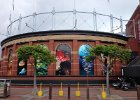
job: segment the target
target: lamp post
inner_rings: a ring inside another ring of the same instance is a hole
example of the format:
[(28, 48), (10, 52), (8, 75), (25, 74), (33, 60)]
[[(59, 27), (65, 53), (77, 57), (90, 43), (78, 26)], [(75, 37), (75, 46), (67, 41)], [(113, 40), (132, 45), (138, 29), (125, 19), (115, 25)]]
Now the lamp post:
[(88, 86), (88, 77), (89, 69), (88, 65), (83, 69), (86, 71), (86, 75), (87, 83), (87, 88)]
[(89, 90), (88, 77), (89, 70), (88, 65), (85, 70), (87, 75), (87, 100), (89, 100)]
[(88, 86), (88, 76), (89, 70), (88, 72), (89, 68), (87, 66), (86, 70), (87, 80), (87, 88)]

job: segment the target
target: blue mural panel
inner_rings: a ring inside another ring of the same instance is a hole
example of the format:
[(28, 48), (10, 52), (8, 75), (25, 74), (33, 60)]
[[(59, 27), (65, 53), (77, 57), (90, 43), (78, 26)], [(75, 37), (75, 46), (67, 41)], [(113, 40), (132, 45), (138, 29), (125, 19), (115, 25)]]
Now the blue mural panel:
[(80, 71), (80, 75), (84, 75), (83, 76), (87, 75), (88, 72), (88, 75), (92, 75), (90, 76), (94, 75), (94, 74), (93, 65), (94, 67), (93, 61), (87, 62), (85, 58), (88, 54), (89, 56), (89, 49), (92, 47), (90, 45), (86, 44), (82, 45), (79, 49), (79, 63)]
[(27, 60), (21, 60), (19, 61), (18, 62), (18, 66), (17, 75), (23, 76), (27, 75)]

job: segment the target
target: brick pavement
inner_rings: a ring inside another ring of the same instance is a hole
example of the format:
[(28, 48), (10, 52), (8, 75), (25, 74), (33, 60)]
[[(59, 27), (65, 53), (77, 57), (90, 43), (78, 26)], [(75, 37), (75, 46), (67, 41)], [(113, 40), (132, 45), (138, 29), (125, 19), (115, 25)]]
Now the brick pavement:
[[(12, 87), (11, 90), (11, 95), (9, 97), (5, 98), (0, 98), (0, 100), (49, 100), (49, 88), (47, 87), (43, 87), (43, 93), (44, 93), (43, 97), (34, 97), (32, 93), (33, 88), (29, 87), (28, 88), (26, 87), (19, 88), (17, 87)], [(106, 100), (137, 100), (137, 91), (135, 90), (131, 91), (127, 91), (117, 90), (113, 88), (111, 88), (111, 97)], [(80, 88), (81, 94), (80, 98), (75, 96), (76, 87), (71, 87), (70, 91), (71, 93), (71, 100), (87, 100), (86, 91), (86, 87), (82, 87)], [(100, 97), (101, 92), (101, 88), (100, 86), (96, 87), (95, 86), (91, 86), (89, 90), (90, 92), (90, 100), (103, 100)], [(53, 93), (52, 100), (68, 100), (68, 94), (67, 96), (68, 91), (67, 87), (63, 87), (64, 95), (63, 97), (59, 97), (58, 94), (58, 92), (60, 88), (58, 87), (54, 87), (52, 90), (52, 95)]]

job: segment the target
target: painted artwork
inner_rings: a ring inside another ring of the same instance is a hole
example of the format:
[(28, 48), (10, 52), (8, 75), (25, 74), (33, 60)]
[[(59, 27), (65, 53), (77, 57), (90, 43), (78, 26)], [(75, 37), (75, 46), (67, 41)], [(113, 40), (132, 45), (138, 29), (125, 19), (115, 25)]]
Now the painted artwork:
[(56, 61), (57, 59), (56, 64), (56, 75), (70, 75), (71, 71), (71, 67), (70, 54), (70, 49), (67, 45), (63, 44), (65, 45), (61, 45), (57, 48), (56, 53)]
[(36, 75), (40, 76), (44, 76), (48, 74), (48, 67), (46, 63), (44, 62), (39, 61), (41, 60), (37, 60), (36, 69)]
[(18, 69), (17, 74), (21, 76), (27, 75), (27, 61), (22, 60), (18, 62)]
[(91, 48), (91, 46), (87, 44), (83, 45), (79, 48), (79, 63), (80, 71), (80, 75), (84, 75), (83, 76), (87, 75), (87, 74), (92, 76), (93, 74), (94, 76), (93, 65), (94, 67), (93, 61), (87, 62), (85, 58), (88, 54), (89, 56), (89, 48)]

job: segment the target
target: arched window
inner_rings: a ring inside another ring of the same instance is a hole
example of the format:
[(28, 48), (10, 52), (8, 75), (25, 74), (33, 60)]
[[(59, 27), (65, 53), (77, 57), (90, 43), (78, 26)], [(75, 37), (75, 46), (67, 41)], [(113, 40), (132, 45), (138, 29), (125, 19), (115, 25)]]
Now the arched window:
[(8, 71), (7, 69), (8, 73), (6, 74), (11, 75), (12, 73), (12, 69), (13, 57), (13, 50), (11, 49), (9, 50), (8, 59)]
[[(37, 61), (36, 68), (36, 74), (39, 76), (44, 76), (48, 75), (48, 66), (45, 62), (41, 62), (39, 58)], [(40, 45), (44, 48), (48, 48), (47, 45), (43, 44)]]
[(24, 60), (18, 59), (18, 63), (17, 67), (18, 65), (17, 71), (17, 75), (20, 76), (26, 76), (27, 74), (27, 59), (22, 59)]
[(65, 44), (61, 44), (57, 46), (59, 47), (56, 48), (56, 61), (57, 59), (56, 66), (56, 75), (70, 75), (71, 73), (71, 47), (70, 49), (69, 45)]
[(18, 60), (18, 66), (17, 75), (22, 76), (28, 75), (27, 74), (27, 59), (23, 59), (25, 60)]
[(89, 56), (89, 50), (91, 47), (91, 46), (87, 44), (83, 44), (85, 45), (80, 46), (79, 51), (79, 65), (80, 71), (80, 75), (83, 75), (84, 76), (88, 74), (89, 75), (94, 75), (94, 70), (93, 65), (94, 67), (93, 61), (87, 62), (85, 58), (88, 54)]

